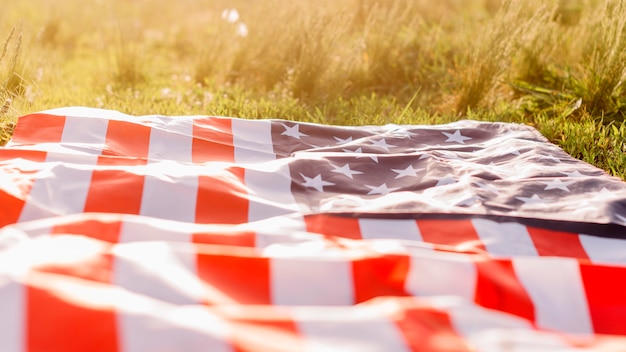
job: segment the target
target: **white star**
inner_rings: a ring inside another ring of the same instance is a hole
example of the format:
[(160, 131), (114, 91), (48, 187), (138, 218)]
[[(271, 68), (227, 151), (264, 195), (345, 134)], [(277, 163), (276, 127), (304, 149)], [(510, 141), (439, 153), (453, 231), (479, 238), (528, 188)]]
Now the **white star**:
[(457, 182), (456, 179), (448, 175), (439, 180), (435, 186), (436, 187), (452, 184), (456, 183)]
[(475, 183), (479, 188), (490, 192), (493, 193), (497, 194), (499, 193), (498, 189), (490, 184), (480, 182), (476, 182), (478, 183)]
[(607, 198), (613, 197), (614, 195), (613, 193), (604, 187), (598, 192), (594, 192), (592, 197), (591, 200), (596, 201), (601, 201), (603, 202), (607, 200)]
[(310, 150), (318, 149), (322, 149), (329, 148), (332, 146), (328, 145), (320, 145), (310, 144), (312, 149)]
[(335, 185), (334, 183), (323, 181), (321, 177), (321, 174), (319, 174), (313, 178), (310, 178), (301, 174), (300, 174), (303, 178), (305, 181), (304, 186), (306, 187), (310, 187), (315, 188), (318, 192), (323, 192), (323, 187), (326, 186), (330, 186)]
[(349, 143), (353, 141), (351, 136), (345, 139), (344, 139), (334, 136), (334, 138), (337, 142), (339, 144), (344, 144)]
[(537, 204), (541, 205), (545, 204), (546, 201), (545, 200), (540, 198), (537, 194), (534, 194), (533, 196), (529, 198), (527, 197), (514, 197), (517, 199), (523, 202), (528, 205), (533, 205)]
[(585, 195), (594, 194), (591, 198), (588, 197), (581, 202), (578, 206), (574, 213), (582, 212), (590, 209), (593, 210), (597, 210), (598, 206), (592, 205), (591, 201), (595, 203), (599, 201), (604, 202), (609, 197), (613, 196), (613, 193), (606, 188), (602, 188), (599, 192), (592, 193), (588, 193)]
[(440, 157), (452, 160), (466, 160), (460, 156), (456, 153), (450, 151), (440, 150), (436, 152), (442, 155)]
[(299, 124), (294, 124), (293, 126), (289, 127), (288, 125), (282, 124), (281, 124), (285, 129), (285, 131), (280, 135), (284, 135), (292, 137), (298, 139), (300, 139), (300, 137), (305, 137), (309, 135), (299, 132)]
[(569, 177), (582, 177), (586, 176), (582, 174), (577, 170), (573, 172), (560, 172), (560, 173), (568, 176)]
[(412, 165), (409, 165), (408, 167), (402, 170), (403, 169), (391, 169), (391, 171), (392, 171), (399, 174), (394, 178), (397, 179), (404, 177), (417, 177), (417, 173), (425, 169), (422, 168), (418, 169), (414, 169)]
[(546, 171), (545, 170), (545, 166), (541, 165), (537, 163), (528, 163), (520, 162), (515, 164), (516, 165), (512, 168), (518, 171), (517, 175), (531, 175), (536, 172)]
[(418, 160), (422, 160), (428, 158), (432, 157), (431, 156), (430, 154), (422, 154), (419, 158)]
[(570, 191), (567, 186), (573, 183), (573, 181), (568, 182), (564, 182), (559, 179), (555, 179), (555, 180), (548, 182), (541, 182), (547, 185), (544, 189), (545, 190), (559, 189), (565, 191), (570, 192)]
[(390, 134), (395, 137), (406, 138), (410, 139), (411, 137), (415, 135), (416, 134), (412, 132), (405, 128), (401, 126), (395, 125), (387, 125), (386, 127), (390, 128), (389, 129), (387, 133)]
[(371, 144), (374, 146), (382, 148), (386, 150), (387, 151), (389, 151), (389, 147), (395, 147), (395, 145), (393, 145), (387, 144), (385, 139), (384, 138), (376, 141), (371, 141)]
[(581, 202), (573, 212), (574, 214), (588, 211), (589, 209), (596, 210), (596, 207), (591, 206), (591, 204), (589, 201), (585, 200)]
[(358, 174), (363, 174), (363, 172), (352, 170), (350, 169), (349, 164), (345, 164), (344, 166), (340, 167), (335, 166), (333, 170), (330, 170), (333, 172), (340, 173), (350, 178), (351, 179), (353, 179), (353, 175)]
[(461, 135), (460, 130), (456, 130), (453, 134), (445, 132), (441, 132), (448, 138), (445, 142), (455, 142), (459, 144), (465, 144), (465, 140), (470, 140), (473, 138)]
[[(361, 147), (360, 147), (353, 151), (348, 149), (341, 149), (345, 152), (350, 153), (363, 154), (362, 149)], [(378, 163), (378, 160), (377, 155), (371, 154), (368, 155), (368, 157), (377, 163)], [(362, 156), (357, 156), (357, 158), (360, 158), (364, 156)]]
[(500, 155), (508, 155), (510, 154), (518, 156), (521, 155), (521, 154), (519, 150), (514, 148), (509, 148), (501, 153)]
[(555, 157), (551, 155), (542, 155), (540, 158), (540, 160), (545, 159), (551, 160), (557, 163), (561, 163), (561, 161), (560, 159)]
[(399, 188), (388, 188), (385, 182), (382, 185), (378, 186), (371, 186), (367, 185), (365, 186), (371, 189), (372, 190), (367, 193), (369, 195), (374, 195), (378, 194), (385, 195), (396, 190), (401, 189)]
[(462, 201), (455, 205), (458, 206), (463, 207), (467, 207), (475, 204), (484, 199), (478, 196), (473, 196), (471, 197), (466, 199)]

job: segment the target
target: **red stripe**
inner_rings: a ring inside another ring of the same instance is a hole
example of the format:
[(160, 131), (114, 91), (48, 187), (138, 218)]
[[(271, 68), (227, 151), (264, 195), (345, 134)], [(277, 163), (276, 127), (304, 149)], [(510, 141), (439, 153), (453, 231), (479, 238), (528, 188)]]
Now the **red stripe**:
[(410, 295), (405, 291), (405, 281), (410, 265), (410, 260), (408, 256), (398, 255), (385, 255), (385, 256), (365, 258), (353, 261), (352, 265), (355, 295), (356, 303), (361, 303), (376, 297), (383, 296), (406, 296)]
[[(120, 169), (106, 168), (95, 168), (92, 173), (92, 179), (85, 206), (84, 212), (99, 212), (132, 214), (136, 215), (140, 213), (144, 182), (144, 176)], [(98, 158), (98, 166), (133, 165), (145, 165), (147, 161), (151, 128), (138, 123), (133, 123), (124, 121), (110, 120), (108, 124), (106, 139), (106, 148), (102, 151), (103, 156)]]
[[(106, 155), (98, 156), (97, 165), (100, 166), (141, 166), (147, 164), (147, 157), (129, 157)], [(98, 171), (97, 169), (93, 171)]]
[(589, 310), (595, 333), (604, 334), (618, 334), (622, 335), (626, 334), (626, 291), (624, 288), (624, 281), (626, 281), (626, 268), (618, 266), (606, 266), (586, 264), (580, 264), (581, 274), (586, 293)]
[(573, 347), (580, 349), (584, 349), (584, 351), (597, 351), (610, 352), (621, 351), (620, 346), (626, 346), (626, 337), (622, 336), (593, 334), (593, 338), (586, 334), (575, 335), (569, 334), (571, 335), (561, 335), (561, 338)]
[(5, 173), (8, 175), (16, 175), (12, 178), (3, 180), (0, 184), (0, 228), (10, 224), (17, 223), (31, 189), (34, 181), (32, 177), (37, 171), (32, 172), (7, 168), (0, 172)]
[(12, 143), (21, 144), (52, 143), (57, 143), (61, 141), (66, 118), (65, 116), (61, 116), (44, 114), (33, 114), (21, 117), (20, 117), (11, 139)]
[(486, 250), (471, 221), (472, 220), (418, 220), (417, 223), (424, 241), (430, 243), (451, 246), (461, 252), (486, 252)]
[(254, 232), (248, 231), (236, 231), (230, 230), (225, 226), (221, 229), (216, 229), (211, 231), (195, 233), (192, 236), (192, 243), (207, 244), (245, 247), (255, 247), (256, 243), (256, 237)]
[(567, 257), (585, 259), (589, 259), (585, 250), (580, 242), (578, 234), (548, 230), (539, 228), (527, 227), (528, 232), (532, 240), (537, 251), (540, 256), (552, 256)]
[(513, 267), (512, 261), (507, 260), (487, 260), (475, 262), (477, 270), (477, 279), (475, 295), (475, 301), (479, 304), (485, 307), (509, 313), (525, 318), (534, 323), (535, 318), (534, 306), (530, 297), (523, 286), (518, 279)]
[[(32, 286), (27, 287), (26, 338), (26, 351), (72, 352), (95, 351), (112, 352), (118, 350), (116, 315), (112, 307), (91, 306), (80, 301), (89, 297), (75, 297), (56, 293), (54, 288), (41, 285), (40, 287)], [(33, 274), (30, 279), (34, 276), (48, 284), (62, 285), (67, 279), (57, 275)]]
[[(259, 257), (254, 249), (206, 245), (196, 244), (197, 252), (197, 271), (198, 277), (214, 290), (241, 304), (271, 304), (270, 279), (270, 267), (269, 258)], [(209, 296), (206, 303), (211, 304), (216, 303)]]
[(89, 190), (86, 201), (84, 211), (87, 212), (100, 212), (115, 213), (132, 214), (136, 215), (140, 213), (144, 183), (144, 176), (132, 173), (124, 170), (104, 169), (94, 169)]
[[(25, 204), (25, 201), (32, 187), (33, 179), (27, 176), (35, 173), (16, 169), (10, 164), (5, 166), (0, 165), (0, 169), (5, 169), (0, 172), (9, 175), (20, 175), (11, 179), (10, 182), (3, 181), (0, 185), (0, 228), (4, 226), (18, 222), (21, 213)], [(44, 162), (47, 156), (47, 152), (31, 150), (20, 150), (0, 148), (0, 161), (7, 161), (15, 159), (23, 159), (35, 162)]]
[(79, 263), (74, 262), (70, 263), (59, 263), (40, 266), (37, 267), (37, 271), (43, 273), (48, 273), (64, 275), (87, 280), (105, 283), (111, 282), (112, 274), (113, 256), (109, 253), (102, 253), (101, 255), (95, 256)]
[(248, 220), (248, 214), (249, 202), (246, 188), (244, 184), (244, 175), (245, 169), (237, 167), (231, 167), (218, 174), (207, 176), (199, 176), (196, 209), (196, 223), (235, 224), (246, 223)]
[(309, 232), (317, 233), (329, 236), (333, 236), (352, 239), (362, 239), (358, 219), (346, 217), (327, 215), (312, 215), (310, 216), (305, 216), (305, 222), (308, 233)]
[(394, 316), (397, 319), (396, 324), (403, 335), (409, 348), (413, 351), (417, 352), (442, 351), (459, 352), (472, 350), (464, 340), (455, 332), (450, 318), (447, 313), (434, 309), (426, 305), (417, 305), (413, 304), (413, 307), (408, 307), (404, 308), (402, 314), (398, 314)]
[[(111, 243), (118, 243), (122, 224), (122, 222), (118, 220), (110, 220), (101, 217), (97, 219), (87, 219), (83, 218), (82, 220), (58, 224), (52, 228), (51, 234), (69, 234), (86, 236), (95, 239)], [(109, 280), (103, 280), (107, 282)]]
[(243, 318), (229, 318), (232, 328), (232, 344), (236, 352), (251, 351), (303, 351), (307, 349), (300, 335), (296, 325), (289, 315), (284, 311), (278, 309), (274, 309), (270, 312), (266, 309), (261, 309), (259, 313), (255, 314), (255, 308), (246, 308), (245, 311), (249, 317)]
[(97, 283), (110, 283), (112, 275), (112, 255), (107, 250), (98, 255), (93, 256), (80, 263), (57, 263), (38, 267), (30, 273), (28, 279), (29, 285), (26, 292), (27, 306), (27, 334), (26, 341), (29, 351), (117, 351), (117, 334), (116, 315), (112, 307), (94, 303), (90, 301), (96, 292), (77, 294), (70, 287), (80, 287), (88, 291), (105, 289)]
[(43, 151), (35, 150), (11, 149), (5, 148), (0, 148), (0, 161), (6, 161), (16, 159), (22, 159), (31, 161), (36, 162), (44, 162), (47, 156), (47, 152)]
[(129, 122), (125, 121), (109, 120), (108, 125), (106, 139), (106, 148), (103, 150), (102, 155), (109, 156), (121, 156), (143, 158), (147, 158), (148, 154), (151, 129), (150, 127), (142, 124)]
[(201, 118), (194, 120), (193, 130), (192, 153), (192, 162), (199, 163), (210, 161), (223, 161), (234, 162), (234, 148), (232, 130), (232, 124), (231, 119), (212, 117)]
[(14, 194), (10, 194), (4, 189), (0, 188), (0, 204), (2, 205), (2, 209), (0, 211), (0, 228), (7, 225), (13, 224), (18, 222), (20, 215), (25, 203), (24, 196), (19, 196)]

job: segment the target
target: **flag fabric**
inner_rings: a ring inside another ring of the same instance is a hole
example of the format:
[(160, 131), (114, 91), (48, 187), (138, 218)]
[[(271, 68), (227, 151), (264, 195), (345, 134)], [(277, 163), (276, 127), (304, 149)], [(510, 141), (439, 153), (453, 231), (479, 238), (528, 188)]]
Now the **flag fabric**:
[(342, 127), (280, 120), (260, 120), (199, 116), (130, 116), (115, 111), (70, 107), (20, 117), (11, 140), (0, 152), (0, 343), (2, 351), (507, 351), (626, 350), (626, 183), (566, 154), (531, 127), (517, 124), (464, 121), (443, 125)]

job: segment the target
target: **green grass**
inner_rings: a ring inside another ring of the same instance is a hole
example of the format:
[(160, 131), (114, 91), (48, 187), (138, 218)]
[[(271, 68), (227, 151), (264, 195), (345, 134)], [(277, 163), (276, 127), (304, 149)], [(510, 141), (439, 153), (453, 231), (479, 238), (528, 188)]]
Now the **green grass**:
[(606, 170), (610, 174), (626, 179), (626, 87), (626, 9), (620, 0), (449, 0), (437, 2), (425, 0), (321, 0), (316, 2), (219, 0), (208, 3), (191, 0), (89, 1), (4, 0), (0, 20), (0, 144), (8, 141), (16, 118), (27, 113), (60, 106), (82, 105), (120, 110), (130, 114), (188, 114), (221, 115), (254, 118), (277, 118), (345, 125), (398, 123), (405, 124), (433, 124), (465, 119), (517, 122), (532, 125), (570, 154)]

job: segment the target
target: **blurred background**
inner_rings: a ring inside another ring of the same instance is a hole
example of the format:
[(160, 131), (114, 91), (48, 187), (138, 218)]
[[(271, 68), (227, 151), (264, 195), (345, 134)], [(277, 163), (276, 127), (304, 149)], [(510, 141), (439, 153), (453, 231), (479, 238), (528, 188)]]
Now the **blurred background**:
[[(202, 114), (260, 118), (279, 118), (335, 124), (438, 123), (465, 118), (520, 122), (534, 126), (573, 155), (600, 166), (619, 176), (626, 172), (623, 164), (626, 106), (624, 83), (626, 70), (626, 12), (620, 0), (386, 0), (329, 0), (307, 1), (275, 0), (3, 0), (0, 16), (0, 143), (9, 137), (14, 119), (21, 114), (61, 106), (80, 105), (121, 110), (130, 114)], [(580, 145), (583, 140), (599, 149), (590, 151)]]

